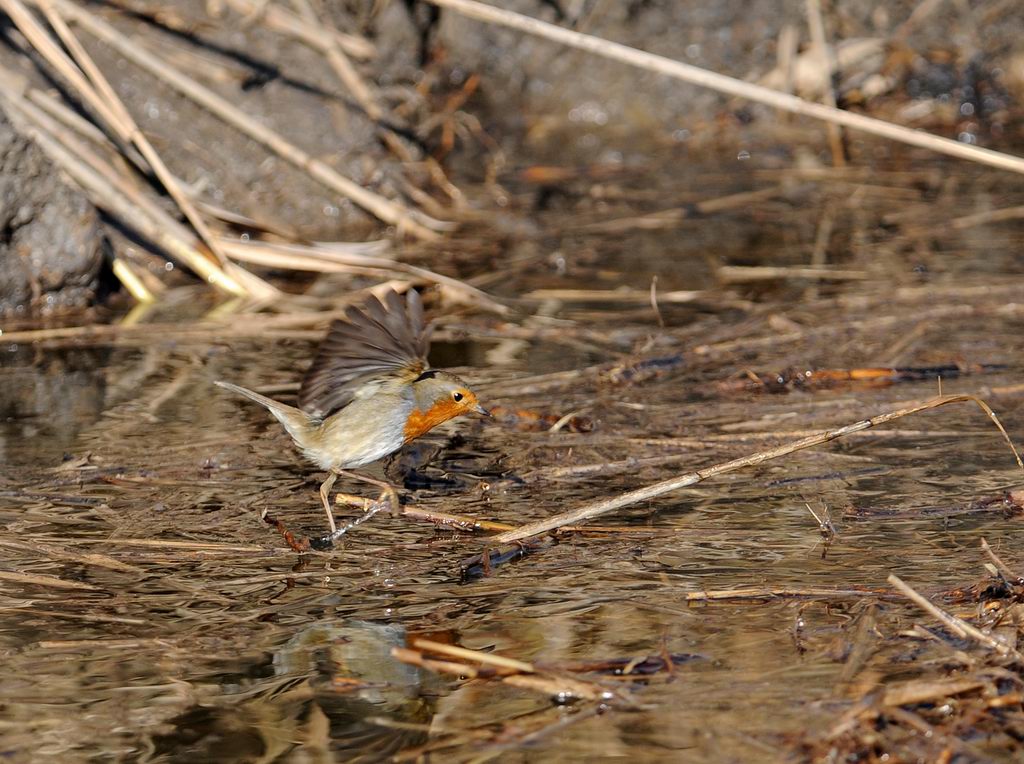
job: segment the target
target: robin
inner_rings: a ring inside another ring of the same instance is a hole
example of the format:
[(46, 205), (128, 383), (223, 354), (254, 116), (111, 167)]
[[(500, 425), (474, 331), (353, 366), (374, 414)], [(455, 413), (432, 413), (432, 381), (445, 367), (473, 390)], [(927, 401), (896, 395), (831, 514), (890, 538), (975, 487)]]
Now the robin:
[(338, 476), (345, 475), (383, 488), (378, 504), (387, 501), (396, 510), (399, 498), (390, 484), (347, 471), (375, 462), (445, 422), (468, 412), (490, 416), (466, 383), (452, 373), (430, 369), (427, 360), (431, 330), (425, 326), (421, 299), (415, 290), (409, 290), (405, 299), (392, 289), (380, 300), (372, 295), (362, 307), (348, 307), (345, 319), (334, 320), (301, 384), (297, 409), (231, 383), (217, 380), (216, 385), (261, 404), (281, 423), (302, 454), (329, 474), (319, 491), (332, 534), (337, 532), (329, 494)]

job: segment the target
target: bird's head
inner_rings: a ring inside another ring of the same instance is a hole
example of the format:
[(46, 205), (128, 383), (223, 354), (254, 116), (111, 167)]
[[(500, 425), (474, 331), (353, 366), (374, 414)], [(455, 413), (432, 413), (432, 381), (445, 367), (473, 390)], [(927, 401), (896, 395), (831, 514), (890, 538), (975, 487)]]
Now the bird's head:
[(414, 394), (415, 406), (405, 426), (405, 441), (408, 442), (422, 435), (442, 423), (467, 413), (476, 413), (486, 416), (491, 416), (489, 412), (480, 404), (476, 395), (465, 382), (455, 375), (446, 372), (430, 370), (420, 375), (412, 384)]

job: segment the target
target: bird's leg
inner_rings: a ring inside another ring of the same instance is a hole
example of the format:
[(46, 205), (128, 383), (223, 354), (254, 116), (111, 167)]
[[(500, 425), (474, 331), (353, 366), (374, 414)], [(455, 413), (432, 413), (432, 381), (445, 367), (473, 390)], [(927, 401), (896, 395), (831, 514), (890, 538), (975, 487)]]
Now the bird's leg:
[[(321, 545), (315, 548), (330, 548), (342, 536), (352, 529), (365, 522), (387, 506), (397, 513), (400, 507), (399, 498), (395, 488), (389, 484), (360, 474), (338, 469), (332, 471), (328, 479), (321, 488), (321, 496), (328, 511), (328, 516), (331, 521), (331, 533), (316, 542)], [(383, 492), (376, 502), (370, 503), (368, 499), (343, 493), (336, 494), (337, 500), (356, 506), (362, 505), (364, 514), (339, 529), (335, 527), (332, 514), (329, 507), (329, 491), (338, 476), (346, 476), (381, 487)]]
[(330, 498), (330, 491), (338, 477), (339, 473), (333, 470), (328, 473), (328, 477), (320, 486), (319, 492), (322, 503), (327, 516), (331, 534), (335, 533), (337, 529), (332, 509)]
[(385, 501), (388, 503), (390, 509), (393, 514), (399, 514), (400, 510), (400, 503), (398, 495), (394, 487), (390, 483), (357, 473), (341, 469), (340, 474), (374, 485), (380, 488), (383, 491), (378, 499), (378, 503)]

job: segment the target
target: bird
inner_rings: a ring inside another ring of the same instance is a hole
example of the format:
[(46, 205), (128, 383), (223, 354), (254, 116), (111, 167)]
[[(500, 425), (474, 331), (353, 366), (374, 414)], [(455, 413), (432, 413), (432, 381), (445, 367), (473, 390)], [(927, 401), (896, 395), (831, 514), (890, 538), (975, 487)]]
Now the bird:
[(398, 498), (393, 485), (349, 471), (376, 462), (441, 424), (469, 412), (491, 417), (469, 385), (453, 373), (430, 368), (428, 361), (431, 328), (425, 325), (421, 296), (410, 288), (404, 298), (392, 288), (380, 299), (372, 295), (360, 306), (348, 306), (344, 318), (334, 319), (302, 381), (296, 408), (222, 379), (214, 384), (264, 406), (283, 426), (300, 452), (311, 462), (328, 474), (319, 491), (332, 536), (338, 534), (329, 495), (337, 478), (343, 474), (383, 488), (378, 504), (389, 503), (394, 511), (398, 509)]

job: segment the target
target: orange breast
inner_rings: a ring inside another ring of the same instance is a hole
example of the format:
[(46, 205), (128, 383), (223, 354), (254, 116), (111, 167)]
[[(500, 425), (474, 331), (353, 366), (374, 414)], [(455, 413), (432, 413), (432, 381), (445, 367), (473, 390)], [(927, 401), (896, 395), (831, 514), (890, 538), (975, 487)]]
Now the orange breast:
[(405, 443), (418, 438), (438, 425), (462, 414), (462, 407), (450, 400), (444, 400), (437, 403), (425, 411), (415, 410), (411, 413), (404, 427)]

